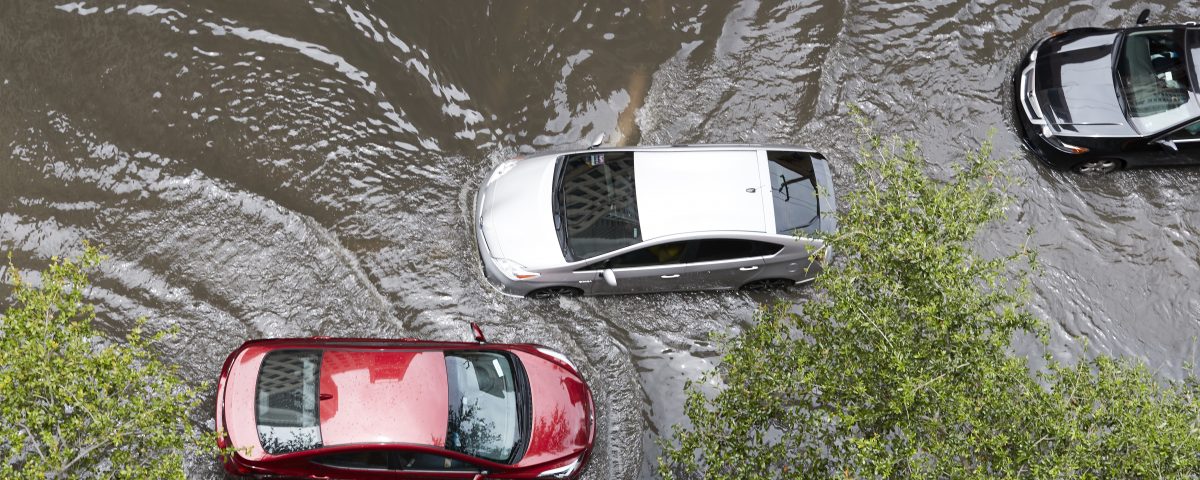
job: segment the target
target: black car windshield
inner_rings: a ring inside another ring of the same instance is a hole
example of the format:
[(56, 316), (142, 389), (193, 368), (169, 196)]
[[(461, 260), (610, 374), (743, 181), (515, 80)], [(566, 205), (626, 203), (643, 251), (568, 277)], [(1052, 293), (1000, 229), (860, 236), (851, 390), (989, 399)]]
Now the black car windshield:
[(503, 354), (487, 352), (455, 352), (444, 355), (447, 374), (449, 409), (448, 428), (445, 443), (446, 448), (484, 459), (508, 463), (522, 440), (516, 387), (512, 362)]
[(1126, 36), (1118, 63), (1119, 88), (1127, 114), (1135, 129), (1144, 134), (1151, 134), (1177, 124), (1200, 114), (1200, 109), (1192, 97), (1189, 72), (1184, 47), (1184, 34), (1182, 30), (1133, 31)]
[(641, 236), (636, 197), (634, 155), (630, 152), (589, 152), (564, 156), (559, 167), (560, 172), (555, 209), (560, 230), (560, 237), (570, 260), (581, 260), (639, 243)]
[(257, 428), (263, 450), (272, 455), (312, 449), (322, 446), (320, 433), (318, 404), (319, 370), (322, 355), (320, 350), (283, 350), (268, 353), (263, 360), (258, 375), (256, 391), (256, 412)]
[(800, 152), (770, 151), (768, 155), (768, 167), (772, 188), (773, 207), (777, 234), (794, 234), (802, 231), (814, 232), (820, 228), (819, 204), (817, 195), (815, 175), (811, 159), (808, 154)]

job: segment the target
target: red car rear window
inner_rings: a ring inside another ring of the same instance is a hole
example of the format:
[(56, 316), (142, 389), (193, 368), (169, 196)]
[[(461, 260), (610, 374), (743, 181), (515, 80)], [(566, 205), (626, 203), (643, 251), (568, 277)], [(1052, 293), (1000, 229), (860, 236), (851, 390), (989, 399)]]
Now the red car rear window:
[(313, 449), (322, 445), (319, 423), (318, 406), (318, 388), (322, 352), (318, 350), (307, 349), (303, 350), (284, 350), (267, 353), (261, 365), (256, 388), (256, 421), (261, 444), (267, 453), (278, 454)]

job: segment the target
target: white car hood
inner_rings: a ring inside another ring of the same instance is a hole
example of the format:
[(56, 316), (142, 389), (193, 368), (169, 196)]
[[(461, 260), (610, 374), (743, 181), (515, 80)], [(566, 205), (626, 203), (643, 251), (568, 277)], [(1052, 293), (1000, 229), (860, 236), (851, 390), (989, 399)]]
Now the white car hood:
[(481, 191), (484, 196), (479, 219), (484, 239), (493, 258), (505, 258), (530, 269), (560, 265), (565, 263), (552, 216), (552, 194), (553, 178), (556, 156), (547, 156), (520, 160), (509, 170), (497, 178), (489, 178)]

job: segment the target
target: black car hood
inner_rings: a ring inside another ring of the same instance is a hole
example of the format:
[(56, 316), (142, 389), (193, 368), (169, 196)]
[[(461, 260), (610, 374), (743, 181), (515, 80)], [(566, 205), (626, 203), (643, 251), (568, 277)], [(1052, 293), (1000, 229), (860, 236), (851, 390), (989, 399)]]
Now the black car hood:
[(1118, 33), (1108, 31), (1086, 34), (1065, 34), (1048, 39), (1038, 48), (1034, 76), (1035, 94), (1045, 117), (1056, 133), (1069, 135), (1133, 136), (1137, 134), (1128, 123), (1118, 96), (1113, 69), (1113, 56)]

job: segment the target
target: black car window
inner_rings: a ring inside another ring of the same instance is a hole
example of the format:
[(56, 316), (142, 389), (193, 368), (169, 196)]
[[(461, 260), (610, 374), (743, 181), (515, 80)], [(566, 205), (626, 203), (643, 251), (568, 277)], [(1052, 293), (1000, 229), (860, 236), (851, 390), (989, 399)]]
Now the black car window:
[(699, 241), (694, 255), (691, 262), (706, 262), (772, 255), (782, 249), (781, 245), (758, 241), (738, 239), (707, 239)]
[(358, 450), (317, 456), (312, 461), (318, 464), (340, 468), (378, 470), (395, 470), (391, 452), (384, 450)]
[(1169, 138), (1174, 141), (1183, 141), (1200, 140), (1200, 121), (1197, 121), (1171, 134)]
[(603, 260), (601, 261), (595, 262), (582, 267), (576, 270), (576, 272), (587, 271), (602, 270), (608, 268), (609, 260)]
[(605, 268), (625, 268), (677, 264), (682, 262), (686, 248), (687, 242), (680, 241), (660, 244), (638, 249), (612, 258), (605, 262)]
[(376, 450), (358, 450), (317, 456), (312, 461), (317, 464), (339, 468), (371, 470), (412, 470), (435, 471), (467, 471), (474, 470), (474, 466), (466, 462), (435, 454), (394, 450), (374, 449)]
[(395, 459), (400, 469), (407, 470), (444, 471), (455, 471), (474, 470), (473, 466), (467, 463), (452, 458), (434, 454), (414, 452), (395, 452)]
[(783, 248), (783, 246), (774, 243), (766, 242), (755, 242), (754, 252), (753, 255), (760, 256), (770, 256), (779, 253)]
[(558, 189), (553, 207), (565, 250), (573, 259), (585, 259), (641, 242), (640, 226), (637, 205), (634, 155), (630, 152), (588, 152), (562, 157), (559, 161), (560, 174), (556, 184)]
[(279, 454), (319, 448), (322, 444), (319, 423), (318, 399), (319, 375), (322, 354), (321, 350), (308, 349), (304, 350), (284, 350), (268, 353), (263, 360), (258, 376), (256, 390), (256, 413), (257, 429), (263, 450), (271, 454)]

